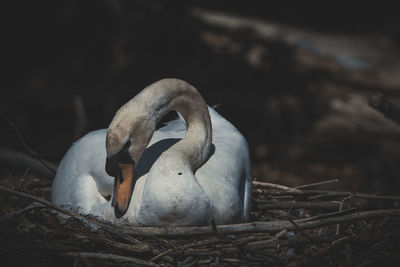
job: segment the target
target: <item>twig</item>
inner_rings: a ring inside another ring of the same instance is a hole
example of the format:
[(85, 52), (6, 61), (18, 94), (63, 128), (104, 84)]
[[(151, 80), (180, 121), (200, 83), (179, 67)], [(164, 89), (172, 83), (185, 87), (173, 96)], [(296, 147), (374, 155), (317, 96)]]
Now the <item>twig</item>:
[(300, 190), (277, 184), (265, 182), (253, 181), (253, 185), (258, 186), (270, 188), (274, 189), (283, 190), (287, 192), (301, 192)]
[(14, 122), (12, 122), (7, 119), (7, 120), (12, 128), (15, 132), (18, 138), (22, 144), (32, 157), (36, 158), (37, 159), (49, 170), (55, 175), (56, 174), (56, 170), (51, 167), (47, 162), (40, 157), (38, 153), (29, 146), (24, 139), (22, 135), (19, 131), (17, 127)]
[(256, 246), (260, 244), (266, 245), (267, 244), (271, 244), (275, 242), (281, 237), (288, 232), (286, 231), (288, 230), (284, 229), (283, 230), (275, 234), (272, 238), (270, 237), (267, 239), (261, 239), (259, 238), (255, 239), (254, 236), (250, 236), (249, 238), (242, 241), (241, 239), (238, 243), (255, 248), (262, 248)]
[(102, 253), (82, 252), (67, 252), (61, 255), (63, 255), (69, 257), (76, 258), (80, 257), (81, 258), (87, 258), (101, 260), (109, 260), (120, 263), (126, 263), (126, 262), (140, 265), (145, 266), (159, 266), (159, 265), (148, 261), (137, 258), (131, 257), (122, 256), (111, 254)]
[(164, 256), (174, 251), (174, 249), (169, 249), (165, 251), (160, 253), (149, 260), (150, 262), (154, 261), (159, 258)]
[(314, 244), (316, 244), (315, 240), (312, 239), (308, 234), (304, 232), (302, 228), (292, 219), (291, 219), (289, 215), (287, 218), (300, 233), (310, 241)]
[(292, 202), (290, 206), (287, 214), (287, 218), (290, 222), (300, 233), (314, 244), (316, 244), (315, 240), (314, 240), (306, 233), (299, 226), (291, 217), (291, 212), (292, 208), (295, 203), (296, 202)]
[[(340, 203), (330, 202), (317, 202), (297, 201), (294, 203), (291, 201), (278, 201), (264, 200), (260, 200), (259, 202), (262, 203), (257, 205), (257, 208), (261, 210), (278, 210), (287, 209), (291, 207), (295, 209), (318, 209), (335, 210), (339, 208), (340, 207)], [(257, 199), (256, 201), (257, 203), (259, 201)]]
[[(342, 198), (344, 199), (340, 202), (339, 211), (339, 212), (342, 211), (344, 202), (347, 200), (348, 200), (352, 197), (350, 196), (348, 197)], [(340, 229), (340, 224), (337, 224), (336, 227), (336, 235), (339, 235)]]
[(1, 222), (10, 220), (15, 219), (26, 213), (27, 213), (33, 210), (44, 209), (48, 209), (48, 207), (47, 206), (36, 203), (33, 203), (28, 206), (24, 207), (23, 209), (7, 213), (1, 217), (0, 218), (0, 225), (1, 223)]
[(152, 248), (148, 245), (141, 245), (143, 244), (136, 245), (128, 244), (114, 241), (108, 238), (102, 238), (102, 239), (90, 237), (91, 236), (85, 236), (78, 234), (74, 233), (73, 236), (78, 239), (87, 239), (91, 242), (101, 243), (102, 245), (106, 244), (115, 249), (115, 248), (127, 251), (133, 253), (141, 253), (152, 252)]
[(301, 189), (309, 187), (317, 186), (326, 184), (330, 183), (339, 182), (339, 179), (332, 179), (330, 180), (329, 180), (313, 183), (302, 185), (294, 187), (296, 189)]
[[(346, 192), (342, 192), (328, 191), (326, 192), (321, 194), (318, 198), (325, 197), (338, 197), (342, 196), (359, 198), (372, 199), (383, 200), (400, 201), (400, 197), (394, 196), (380, 195), (368, 194), (360, 193)], [(310, 201), (311, 200), (317, 199), (317, 197), (309, 197)]]
[(334, 245), (339, 242), (344, 242), (342, 241), (346, 240), (350, 238), (348, 236), (344, 236), (338, 239), (336, 239), (331, 242), (331, 245)]
[(331, 197), (341, 197), (352, 196), (357, 198), (374, 199), (387, 200), (396, 201), (400, 201), (400, 197), (398, 196), (379, 195), (359, 193), (352, 192), (336, 191), (313, 190), (299, 190), (297, 191), (281, 191), (271, 192), (272, 197), (273, 196), (283, 196), (287, 195), (300, 196), (309, 196), (308, 199), (326, 198)]
[(354, 212), (358, 209), (356, 208), (351, 208), (344, 210), (340, 211), (330, 212), (320, 214), (315, 216), (302, 219), (304, 221), (309, 221), (323, 219), (337, 216), (342, 215), (349, 214)]

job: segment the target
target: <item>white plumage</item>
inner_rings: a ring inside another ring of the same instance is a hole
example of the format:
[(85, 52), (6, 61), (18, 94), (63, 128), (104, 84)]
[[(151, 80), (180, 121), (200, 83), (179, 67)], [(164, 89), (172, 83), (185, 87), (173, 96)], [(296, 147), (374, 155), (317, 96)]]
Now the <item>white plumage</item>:
[[(135, 184), (129, 206), (125, 214), (120, 221), (141, 225), (153, 225), (157, 226), (168, 225), (208, 225), (213, 219), (218, 224), (222, 224), (246, 221), (249, 215), (251, 187), (250, 164), (247, 142), (236, 128), (213, 109), (208, 106), (212, 127), (212, 143), (208, 157), (196, 171), (191, 168), (191, 160), (196, 161), (191, 156), (183, 157), (178, 148), (186, 151), (184, 146), (190, 146), (193, 142), (179, 142), (183, 138), (187, 140), (196, 140), (197, 132), (202, 130), (195, 127), (204, 127), (192, 121), (190, 135), (183, 118), (173, 121), (153, 133), (150, 141), (136, 163), (134, 175)], [(114, 177), (109, 176), (105, 170), (106, 157), (111, 155), (106, 148), (106, 141), (107, 129), (92, 131), (73, 144), (60, 163), (52, 188), (52, 199), (54, 203), (75, 209), (84, 214), (93, 214), (111, 222), (115, 220), (114, 209), (111, 205), (111, 200), (106, 200), (107, 196), (113, 196)], [(154, 84), (142, 90), (141, 97), (149, 98), (151, 94), (142, 92), (151, 90)], [(136, 140), (135, 136), (140, 135), (140, 130), (130, 134), (132, 142)], [(169, 82), (183, 82), (178, 80), (168, 79)], [(160, 100), (155, 97), (148, 102)], [(131, 100), (125, 105), (134, 105)], [(201, 146), (194, 149), (206, 149)], [(136, 113), (129, 116), (135, 117)], [(194, 150), (188, 147), (188, 151)]]

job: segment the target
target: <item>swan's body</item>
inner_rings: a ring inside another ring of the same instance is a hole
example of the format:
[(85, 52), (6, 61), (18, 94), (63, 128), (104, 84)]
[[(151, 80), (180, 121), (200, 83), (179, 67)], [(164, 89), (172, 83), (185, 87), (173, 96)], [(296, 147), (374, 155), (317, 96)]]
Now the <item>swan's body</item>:
[[(151, 134), (146, 138), (137, 134), (145, 128), (138, 128), (129, 135), (132, 143), (129, 152), (135, 165), (134, 186), (124, 217), (129, 223), (144, 225), (206, 225), (212, 220), (219, 224), (247, 221), (249, 215), (251, 187), (250, 164), (247, 144), (243, 136), (227, 121), (214, 110), (208, 107), (210, 117), (206, 116), (204, 120), (211, 117), (211, 124), (203, 126), (202, 122), (197, 123), (196, 116), (204, 116), (204, 108), (201, 115), (187, 115), (191, 111), (175, 108), (186, 118), (173, 121)], [(69, 150), (60, 164), (52, 189), (52, 201), (59, 205), (70, 206), (85, 214), (92, 214), (111, 221), (115, 220), (114, 211), (124, 200), (118, 190), (118, 183), (126, 184), (125, 180), (118, 180), (108, 175), (104, 169), (105, 162), (122, 151), (127, 139), (123, 122), (129, 123), (125, 117), (132, 111), (129, 107), (135, 99), (148, 98), (146, 92), (151, 85), (127, 104), (119, 111), (108, 129), (91, 132), (76, 142)], [(157, 83), (170, 82), (170, 88), (178, 82), (182, 86), (188, 86), (182, 81), (169, 79)], [(167, 103), (168, 108), (155, 115), (161, 118), (170, 108), (171, 104)], [(113, 196), (114, 209), (111, 202), (106, 200), (105, 196)], [(141, 121), (146, 120), (141, 115), (133, 113), (129, 116), (138, 116)], [(135, 152), (140, 149), (140, 145), (145, 145), (138, 157)], [(145, 103), (136, 109), (146, 109), (149, 105)], [(132, 149), (134, 140), (139, 140), (136, 149)], [(211, 143), (211, 129), (207, 130), (212, 125), (212, 146)], [(117, 136), (118, 141), (112, 140), (113, 135)], [(186, 128), (185, 120), (189, 124)]]

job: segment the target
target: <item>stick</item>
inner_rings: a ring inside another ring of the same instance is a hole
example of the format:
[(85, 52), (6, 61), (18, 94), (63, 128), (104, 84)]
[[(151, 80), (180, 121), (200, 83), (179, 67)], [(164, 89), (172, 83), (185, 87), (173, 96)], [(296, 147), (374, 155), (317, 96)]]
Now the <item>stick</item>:
[(317, 209), (336, 210), (340, 207), (341, 203), (329, 202), (314, 202), (300, 201), (296, 202), (288, 201), (276, 201), (264, 200), (260, 200), (261, 204), (257, 204), (257, 208), (261, 210), (278, 210), (287, 209), (291, 207), (295, 209)]
[(329, 180), (313, 183), (302, 185), (294, 187), (296, 189), (300, 189), (310, 187), (317, 186), (330, 183), (339, 182), (339, 179), (333, 179)]
[(400, 197), (397, 196), (379, 195), (360, 193), (349, 192), (339, 191), (335, 191), (313, 190), (298, 190), (297, 192), (293, 191), (281, 191), (271, 192), (272, 197), (273, 196), (283, 196), (287, 195), (300, 196), (309, 196), (308, 199), (314, 199), (326, 197), (342, 197), (351, 196), (359, 198), (372, 199), (389, 200), (396, 201), (400, 201)]
[(143, 244), (135, 245), (118, 242), (112, 240), (107, 238), (103, 238), (99, 239), (100, 238), (94, 238), (90, 236), (82, 235), (74, 233), (73, 236), (78, 239), (86, 239), (93, 243), (100, 243), (103, 247), (105, 243), (106, 244), (115, 249), (119, 249), (127, 251), (133, 253), (141, 253), (152, 252), (152, 248), (148, 245), (141, 245)]
[(300, 233), (310, 241), (314, 244), (316, 244), (315, 240), (312, 239), (308, 234), (304, 232), (302, 228), (292, 219), (291, 220), (290, 216), (291, 215), (287, 216), (287, 218)]
[(350, 213), (356, 212), (357, 209), (355, 208), (351, 208), (344, 210), (340, 211), (330, 212), (320, 214), (315, 216), (302, 219), (303, 221), (307, 221), (318, 220), (332, 217), (339, 216), (347, 214), (352, 214)]
[(151, 262), (155, 261), (155, 260), (168, 254), (174, 251), (174, 249), (169, 249), (165, 251), (160, 253), (149, 260)]
[[(342, 198), (344, 199), (340, 202), (339, 211), (340, 213), (343, 209), (343, 205), (345, 201), (350, 199), (352, 197), (350, 196), (348, 197)], [(337, 224), (336, 227), (336, 235), (339, 235), (340, 231), (340, 224)]]
[(277, 184), (270, 183), (266, 182), (252, 181), (253, 185), (258, 186), (270, 188), (275, 189), (282, 190), (290, 192), (301, 192), (300, 190)]
[(22, 135), (19, 131), (15, 124), (7, 119), (7, 120), (12, 128), (15, 132), (18, 138), (22, 144), (32, 157), (38, 159), (43, 165), (44, 166), (53, 173), (54, 176), (56, 174), (56, 170), (52, 168), (49, 164), (40, 157), (38, 153), (29, 146), (25, 141)]
[(301, 228), (291, 217), (291, 211), (293, 206), (295, 202), (292, 202), (287, 213), (287, 218), (290, 222), (300, 233), (314, 244), (316, 244), (316, 242), (306, 233)]
[(122, 256), (111, 254), (102, 253), (82, 252), (67, 252), (63, 254), (61, 254), (68, 257), (77, 258), (85, 258), (101, 260), (109, 260), (114, 261), (120, 263), (125, 263), (127, 262), (144, 266), (160, 266), (157, 264), (153, 263), (138, 258)]

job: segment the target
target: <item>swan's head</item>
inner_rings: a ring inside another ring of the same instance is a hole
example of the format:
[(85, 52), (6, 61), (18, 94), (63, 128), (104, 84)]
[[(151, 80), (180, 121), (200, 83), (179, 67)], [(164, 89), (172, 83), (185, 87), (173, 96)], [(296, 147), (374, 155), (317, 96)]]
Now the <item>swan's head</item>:
[(137, 178), (134, 175), (135, 166), (144, 150), (151, 137), (154, 130), (151, 124), (145, 124), (145, 120), (139, 119), (126, 124), (116, 123), (111, 123), (107, 132), (106, 141), (106, 147), (107, 155), (105, 167), (106, 172), (111, 176), (114, 177), (114, 192), (112, 202), (114, 209), (115, 216), (120, 219), (126, 212), (128, 210), (131, 198)]
[(115, 178), (114, 183), (114, 192), (112, 201), (112, 205), (114, 208), (115, 216), (118, 218), (122, 217), (125, 213), (129, 206), (131, 196), (134, 186), (135, 182), (133, 178), (135, 162), (132, 158), (129, 153), (129, 148), (131, 144), (129, 139), (122, 148), (115, 154), (111, 156), (107, 156), (106, 160), (106, 164), (105, 168), (107, 173)]

